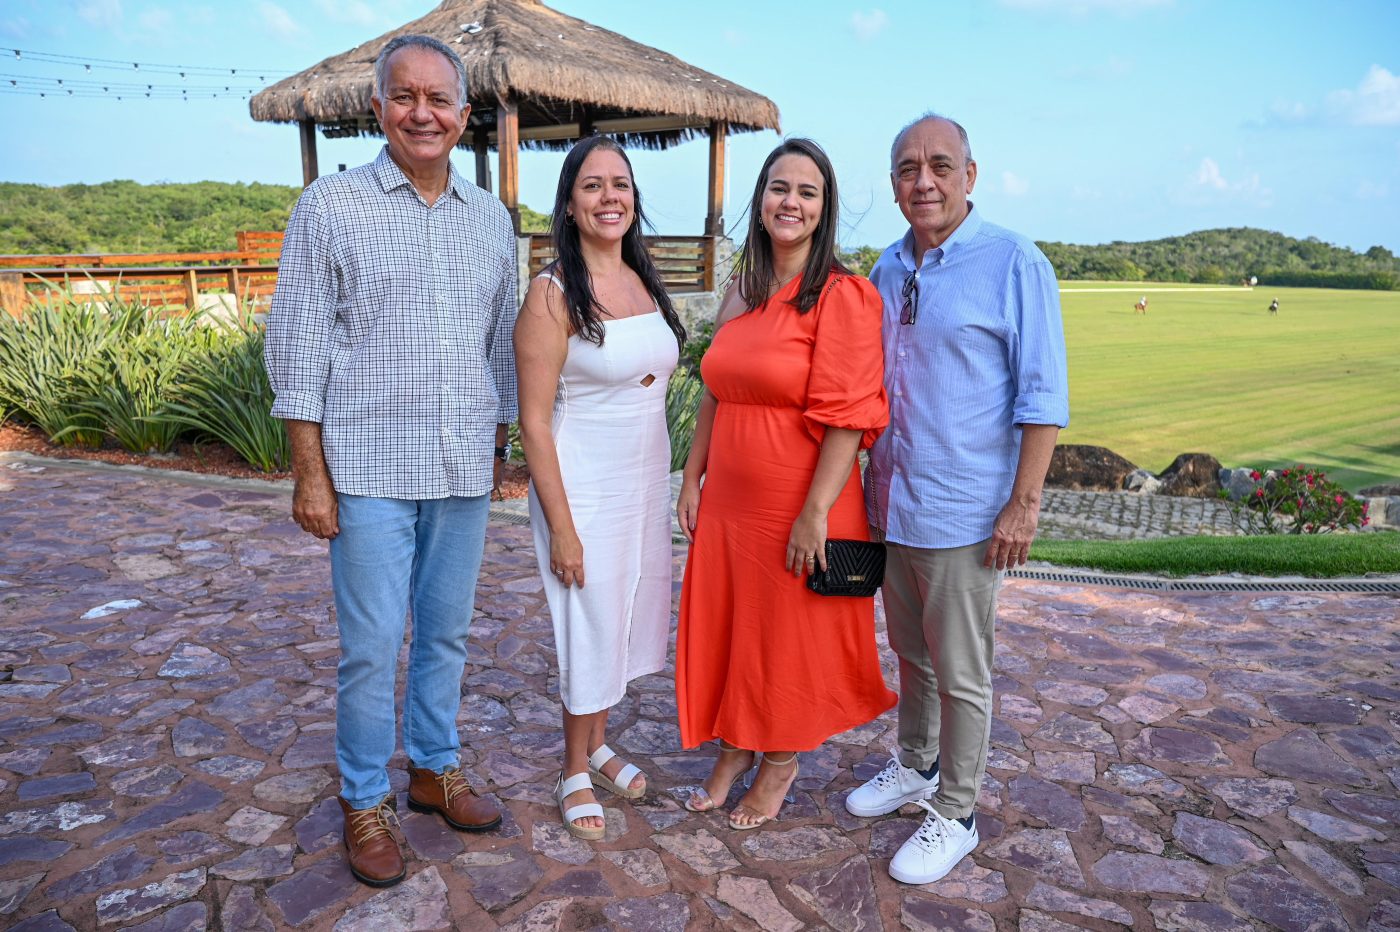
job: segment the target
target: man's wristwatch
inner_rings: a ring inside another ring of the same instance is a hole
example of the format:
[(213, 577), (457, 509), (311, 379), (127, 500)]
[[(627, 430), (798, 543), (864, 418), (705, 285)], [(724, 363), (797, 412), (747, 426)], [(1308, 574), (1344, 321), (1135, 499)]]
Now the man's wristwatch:
[(509, 463), (512, 451), (512, 444), (508, 441), (505, 445), (494, 447), (494, 457), (504, 463)]

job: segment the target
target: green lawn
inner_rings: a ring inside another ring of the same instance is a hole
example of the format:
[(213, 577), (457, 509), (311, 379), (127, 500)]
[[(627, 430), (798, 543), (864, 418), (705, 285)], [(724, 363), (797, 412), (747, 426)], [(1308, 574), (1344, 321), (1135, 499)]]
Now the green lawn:
[(1266, 576), (1301, 576), (1314, 577), (1359, 576), (1368, 573), (1400, 574), (1400, 532), (1377, 532), (1339, 535), (1282, 535), (1227, 537), (1206, 536), (1122, 541), (1035, 541), (1029, 557), (1065, 566), (1090, 567), (1109, 572), (1132, 572), (1171, 576), (1231, 573)]
[[(1071, 427), (1061, 434), (1061, 442), (1104, 446), (1157, 473), (1181, 452), (1209, 452), (1227, 466), (1274, 466), (1300, 462), (1321, 467), (1350, 490), (1400, 478), (1400, 293), (1278, 288), (1211, 290), (1203, 286), (1075, 281), (1065, 283), (1062, 296), (1071, 378)], [(1132, 306), (1143, 293), (1149, 296), (1149, 314), (1135, 315)], [(1275, 296), (1281, 304), (1277, 317), (1265, 309)]]

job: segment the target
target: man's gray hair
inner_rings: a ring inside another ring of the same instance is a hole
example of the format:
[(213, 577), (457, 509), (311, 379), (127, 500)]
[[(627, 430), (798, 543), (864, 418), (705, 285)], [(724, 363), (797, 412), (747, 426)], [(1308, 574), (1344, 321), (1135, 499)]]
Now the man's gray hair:
[(465, 67), (458, 54), (448, 45), (434, 37), (418, 34), (404, 34), (396, 37), (388, 42), (380, 52), (374, 64), (375, 82), (375, 94), (381, 101), (385, 98), (389, 59), (396, 52), (406, 48), (414, 48), (432, 51), (441, 55), (451, 63), (457, 75), (458, 95), (458, 104), (465, 107), (468, 102), (467, 76)]
[(949, 123), (957, 130), (962, 146), (965, 165), (972, 161), (972, 156), (968, 134), (963, 126), (956, 121), (933, 111), (928, 111), (902, 127), (895, 137), (891, 147), (890, 157), (891, 171), (895, 169), (895, 162), (900, 144), (907, 133), (916, 126), (926, 121), (939, 120)]

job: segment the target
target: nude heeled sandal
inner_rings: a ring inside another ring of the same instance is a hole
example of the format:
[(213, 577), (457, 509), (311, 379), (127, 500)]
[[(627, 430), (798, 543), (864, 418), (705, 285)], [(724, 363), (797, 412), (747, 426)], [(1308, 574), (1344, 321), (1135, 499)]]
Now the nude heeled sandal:
[[(769, 821), (777, 820), (778, 815), (768, 816), (758, 812), (740, 802), (731, 813), (728, 822), (730, 828), (736, 831), (745, 831), (757, 829)], [(789, 782), (789, 790), (795, 782), (800, 771), (800, 767), (797, 763), (797, 754), (793, 753), (785, 760), (775, 760), (765, 754), (764, 759), (768, 764), (777, 767), (784, 767), (790, 764), (795, 766)], [(744, 823), (735, 821), (735, 817), (742, 811), (755, 817), (756, 821)], [(781, 812), (781, 802), (778, 810)]]
[[(712, 811), (719, 805), (702, 786), (696, 788), (684, 802), (684, 806), (687, 810), (698, 813)], [(743, 753), (747, 750), (729, 744), (720, 738), (718, 746), (720, 754)], [(741, 773), (731, 780), (723, 795), (727, 798), (735, 780), (740, 779)], [(698, 798), (698, 803), (691, 802)], [(749, 769), (753, 766), (751, 762)]]

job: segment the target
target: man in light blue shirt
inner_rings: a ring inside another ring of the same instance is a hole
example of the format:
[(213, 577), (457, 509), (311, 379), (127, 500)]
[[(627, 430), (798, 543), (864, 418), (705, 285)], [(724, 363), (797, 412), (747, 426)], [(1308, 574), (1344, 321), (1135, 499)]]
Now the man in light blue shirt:
[(1068, 384), (1058, 290), (1052, 266), (1029, 239), (984, 221), (969, 199), (978, 174), (966, 133), (958, 123), (930, 113), (902, 129), (891, 151), (892, 189), (911, 230), (883, 253), (870, 276), (884, 299), (885, 380), (891, 407), (891, 423), (871, 451), (866, 491), (870, 523), (888, 544), (888, 563), (883, 591), (890, 643), (900, 658), (899, 752), (883, 771), (847, 796), (848, 810), (871, 817), (916, 801), (930, 814), (890, 863), (890, 874), (904, 883), (930, 883), (943, 877), (979, 843), (973, 813), (986, 762), (992, 699), (991, 677), (997, 595), (1005, 568), (1024, 563), (1037, 526), (1042, 487), (1059, 430), (1068, 424)]

